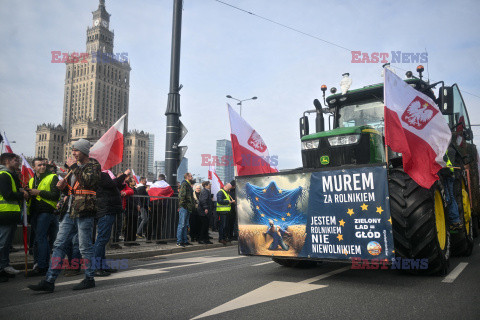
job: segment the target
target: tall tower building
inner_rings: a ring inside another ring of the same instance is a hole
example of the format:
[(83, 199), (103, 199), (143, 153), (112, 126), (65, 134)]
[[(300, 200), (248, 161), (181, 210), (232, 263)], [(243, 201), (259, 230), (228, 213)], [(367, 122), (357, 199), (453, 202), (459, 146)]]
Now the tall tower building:
[[(87, 139), (93, 144), (124, 114), (129, 112), (129, 82), (131, 69), (127, 53), (114, 54), (114, 33), (110, 28), (110, 14), (106, 11), (105, 0), (99, 0), (98, 9), (92, 12), (92, 24), (87, 28), (86, 53), (71, 53), (66, 64), (62, 120), (62, 126), (44, 125), (37, 126), (35, 156), (44, 156), (62, 163), (70, 155), (72, 143), (81, 138)], [(124, 136), (125, 142), (131, 141), (131, 145), (124, 144), (124, 162), (111, 170), (122, 171), (130, 168), (140, 175), (147, 175), (148, 134), (141, 131), (128, 132), (128, 114), (125, 120)], [(60, 142), (56, 140), (60, 135)]]
[(229, 164), (228, 166), (216, 166), (216, 172), (218, 176), (224, 183), (228, 183), (234, 179), (234, 168), (232, 164), (233, 155), (231, 141), (224, 139), (216, 141), (216, 155), (221, 163), (222, 161), (222, 157), (226, 157), (227, 160)]
[(148, 137), (148, 157), (147, 168), (148, 176), (154, 176), (154, 146), (155, 138), (154, 134), (149, 134)]
[(179, 166), (177, 170), (177, 181), (180, 182), (184, 180), (184, 176), (188, 171), (188, 158), (184, 157), (181, 161)]

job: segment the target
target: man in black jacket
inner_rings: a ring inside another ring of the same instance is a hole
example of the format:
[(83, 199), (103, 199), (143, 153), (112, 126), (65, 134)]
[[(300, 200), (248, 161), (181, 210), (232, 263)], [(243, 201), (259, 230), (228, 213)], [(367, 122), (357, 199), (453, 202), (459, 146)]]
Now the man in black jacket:
[(199, 243), (202, 244), (213, 244), (209, 239), (208, 228), (209, 230), (209, 217), (212, 213), (213, 205), (211, 194), (211, 183), (208, 181), (204, 181), (202, 184), (203, 188), (200, 194), (199, 203), (198, 213), (200, 222), (200, 232)]
[(120, 190), (126, 177), (130, 175), (130, 169), (127, 169), (123, 174), (116, 178), (112, 179), (106, 171), (101, 173), (99, 186), (97, 190), (97, 213), (96, 217), (97, 223), (97, 235), (94, 247), (96, 269), (95, 276), (107, 276), (116, 271), (105, 264), (105, 247), (110, 238), (113, 224), (115, 221), (116, 215), (122, 214), (122, 202), (120, 192)]
[(8, 278), (12, 278), (16, 276), (3, 270), (9, 266), (9, 254), (12, 241), (12, 234), (16, 225), (20, 220), (22, 203), (24, 199), (28, 199), (28, 193), (22, 188), (16, 171), (19, 169), (20, 161), (18, 155), (11, 153), (3, 153), (0, 157), (0, 282), (7, 282)]
[(226, 235), (227, 220), (231, 210), (231, 207), (235, 204), (235, 200), (232, 200), (228, 192), (230, 191), (232, 187), (230, 183), (227, 183), (217, 194), (217, 212), (219, 216), (219, 242), (225, 245), (227, 242), (227, 233)]
[(136, 234), (138, 238), (143, 238), (144, 229), (149, 219), (148, 212), (149, 206), (149, 202), (148, 193), (146, 189), (147, 179), (144, 177), (140, 177), (140, 184), (136, 188), (136, 194), (139, 195), (138, 200), (137, 209), (140, 214), (141, 223), (138, 226)]
[(58, 221), (54, 214), (58, 202), (60, 198), (60, 191), (56, 186), (59, 180), (57, 175), (46, 171), (46, 167), (47, 163), (45, 159), (36, 157), (33, 161), (33, 168), (35, 173), (34, 177), (30, 179), (27, 191), (30, 195), (29, 206), (29, 210), (31, 218), (31, 227), (35, 230), (34, 255), (34, 262), (38, 265), (28, 276), (44, 276), (47, 272), (50, 260), (50, 243), (53, 243), (54, 239), (48, 239), (49, 230), (52, 223), (55, 224), (55, 229), (58, 229)]

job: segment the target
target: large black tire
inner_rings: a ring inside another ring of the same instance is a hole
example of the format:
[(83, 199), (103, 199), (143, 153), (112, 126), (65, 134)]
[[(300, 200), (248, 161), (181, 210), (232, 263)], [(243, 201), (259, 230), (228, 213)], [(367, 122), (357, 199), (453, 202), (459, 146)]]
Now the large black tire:
[(422, 188), (400, 168), (394, 168), (389, 170), (389, 186), (390, 202), (395, 252), (397, 258), (408, 259), (428, 259), (428, 269), (424, 270), (420, 269), (406, 270), (415, 274), (428, 274), (443, 275), (448, 272), (450, 251), (450, 238), (440, 182), (436, 182), (431, 189)]
[(303, 268), (311, 268), (317, 266), (317, 262), (315, 261), (305, 260), (301, 260), (285, 258), (272, 258), (273, 261), (281, 265), (286, 267)]
[(457, 256), (470, 256), (473, 250), (474, 245), (473, 232), (473, 225), (475, 222), (472, 218), (472, 210), (467, 187), (464, 177), (460, 177), (454, 181), (454, 192), (459, 211), (460, 220), (463, 225), (463, 229), (451, 231), (451, 247), (452, 255)]

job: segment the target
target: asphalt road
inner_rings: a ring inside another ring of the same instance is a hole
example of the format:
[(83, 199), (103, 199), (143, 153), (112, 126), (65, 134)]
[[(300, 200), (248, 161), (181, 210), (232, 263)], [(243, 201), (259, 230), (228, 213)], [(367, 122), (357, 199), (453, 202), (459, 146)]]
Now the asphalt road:
[(278, 265), (267, 258), (238, 256), (236, 247), (229, 247), (167, 255), (129, 261), (129, 268), (110, 277), (97, 278), (96, 288), (79, 292), (71, 290), (73, 284), (82, 280), (81, 276), (70, 278), (59, 276), (54, 294), (36, 293), (26, 289), (26, 284), (35, 283), (40, 279), (26, 279), (20, 276), (0, 285), (0, 319), (98, 319), (191, 319), (197, 317), (207, 319), (373, 319), (395, 318), (454, 319), (480, 319), (480, 248), (478, 239), (472, 257), (452, 258), (450, 275), (446, 277), (424, 276), (413, 276), (394, 270), (351, 270), (349, 265), (338, 263), (324, 263), (318, 267), (307, 269), (286, 268)]

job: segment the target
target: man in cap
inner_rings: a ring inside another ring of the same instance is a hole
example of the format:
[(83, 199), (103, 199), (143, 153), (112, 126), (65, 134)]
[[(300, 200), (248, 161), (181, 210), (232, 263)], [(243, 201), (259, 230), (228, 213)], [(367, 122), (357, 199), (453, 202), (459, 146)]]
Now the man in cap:
[(101, 167), (97, 160), (89, 158), (90, 142), (84, 139), (80, 139), (72, 145), (72, 154), (74, 158), (67, 159), (67, 165), (70, 171), (68, 178), (58, 182), (57, 187), (62, 190), (68, 189), (67, 212), (60, 225), (58, 234), (54, 246), (51, 263), (45, 279), (38, 284), (28, 286), (31, 290), (38, 291), (54, 292), (54, 283), (61, 271), (68, 244), (71, 243), (73, 235), (78, 231), (79, 247), (82, 257), (81, 261), (72, 261), (72, 267), (79, 267), (73, 264), (80, 264), (85, 271), (85, 279), (80, 283), (74, 286), (72, 290), (81, 290), (95, 287), (94, 275), (95, 267), (93, 263), (94, 255), (94, 247), (92, 243), (92, 236), (96, 211), (96, 192), (100, 179)]

